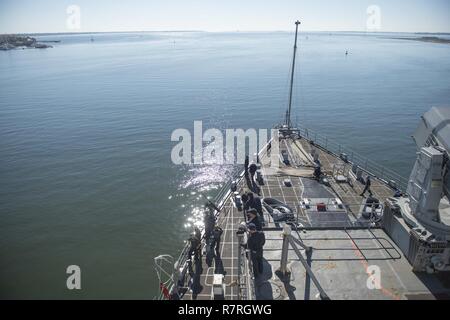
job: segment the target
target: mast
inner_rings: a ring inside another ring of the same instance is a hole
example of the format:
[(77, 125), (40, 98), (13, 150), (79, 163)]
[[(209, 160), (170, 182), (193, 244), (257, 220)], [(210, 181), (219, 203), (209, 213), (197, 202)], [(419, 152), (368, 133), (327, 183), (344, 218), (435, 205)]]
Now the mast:
[(292, 69), (291, 72), (290, 85), (289, 100), (288, 109), (286, 113), (285, 125), (289, 128), (291, 127), (291, 118), (290, 120), (291, 112), (292, 101), (293, 87), (294, 74), (295, 66), (295, 62), (297, 46), (297, 41), (298, 25), (301, 23), (298, 19), (295, 23), (296, 27), (295, 34), (295, 39), (293, 55)]

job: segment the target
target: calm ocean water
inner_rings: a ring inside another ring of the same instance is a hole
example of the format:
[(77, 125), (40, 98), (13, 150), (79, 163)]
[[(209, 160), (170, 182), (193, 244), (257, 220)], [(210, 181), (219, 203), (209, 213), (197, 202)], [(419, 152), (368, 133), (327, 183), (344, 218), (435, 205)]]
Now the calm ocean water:
[[(164, 253), (176, 255), (189, 231), (185, 226), (202, 202), (198, 194), (213, 195), (229, 174), (231, 168), (204, 165), (199, 167), (175, 166), (170, 162), (171, 132), (177, 128), (193, 129), (193, 120), (203, 120), (205, 127), (230, 128), (269, 128), (280, 120), (287, 104), (288, 80), (293, 38), (293, 33), (138, 33), (104, 34), (85, 35), (53, 35), (37, 37), (42, 40), (62, 40), (51, 49), (0, 52), (0, 298), (153, 298), (159, 286), (153, 268), (153, 256)], [(413, 164), (415, 149), (411, 137), (420, 115), (434, 105), (450, 105), (450, 45), (391, 39), (392, 35), (301, 33), (294, 99), (294, 118), (303, 125), (325, 134), (407, 177)], [(82, 269), (82, 291), (66, 290), (66, 268), (74, 263)]]

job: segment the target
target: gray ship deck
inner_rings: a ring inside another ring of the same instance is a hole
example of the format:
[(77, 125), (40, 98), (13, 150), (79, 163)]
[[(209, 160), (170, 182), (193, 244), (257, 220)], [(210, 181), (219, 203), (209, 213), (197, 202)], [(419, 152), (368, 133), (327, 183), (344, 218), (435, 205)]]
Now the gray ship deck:
[[(335, 155), (314, 146), (307, 139), (281, 139), (280, 150), (288, 152), (291, 163), (287, 166), (280, 161), (280, 167), (277, 171), (269, 167), (269, 154), (264, 150), (259, 156), (265, 183), (260, 186), (261, 198), (274, 197), (295, 209), (299, 227), (292, 232), (293, 236), (314, 249), (308, 255), (302, 248), (301, 252), (324, 290), (331, 299), (393, 299), (436, 298), (449, 297), (450, 285), (447, 275), (414, 274), (409, 263), (400, 250), (383, 230), (376, 226), (368, 228), (368, 224), (361, 216), (364, 200), (360, 195), (364, 186), (349, 169), (350, 183), (336, 183), (332, 177), (336, 165), (351, 166)], [(235, 207), (231, 196), (227, 196), (217, 222), (224, 230), (219, 256), (215, 257), (208, 266), (203, 255), (201, 268), (197, 267), (188, 287), (182, 295), (182, 299), (213, 299), (213, 277), (215, 273), (223, 274), (226, 286), (225, 299), (255, 298), (260, 299), (319, 299), (319, 292), (291, 247), (288, 256), (288, 267), (291, 273), (289, 281), (284, 281), (276, 275), (276, 271), (280, 266), (282, 239), (281, 235), (283, 224), (274, 222), (271, 216), (264, 209), (266, 243), (264, 247), (264, 273), (254, 280), (248, 264), (243, 260), (239, 265), (238, 254), (238, 240), (236, 234), (239, 224), (244, 221), (244, 214)], [(312, 179), (311, 152), (312, 147), (317, 150), (324, 171), (329, 177), (330, 186), (326, 186)], [(374, 177), (371, 188), (374, 196), (383, 203), (385, 199), (392, 196), (394, 191), (384, 182)], [(319, 202), (328, 203), (328, 211), (319, 213), (312, 204), (309, 208), (300, 204), (306, 198), (313, 204)], [(373, 270), (380, 271), (381, 287), (370, 289), (369, 277)], [(242, 177), (237, 190), (242, 192), (250, 188)], [(344, 203), (343, 210), (332, 202), (337, 197)], [(292, 186), (285, 186), (284, 179), (290, 179)]]

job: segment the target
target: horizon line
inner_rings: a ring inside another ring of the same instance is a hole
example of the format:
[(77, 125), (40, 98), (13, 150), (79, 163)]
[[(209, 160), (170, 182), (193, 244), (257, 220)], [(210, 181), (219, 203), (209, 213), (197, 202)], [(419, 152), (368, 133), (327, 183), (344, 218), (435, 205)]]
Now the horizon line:
[[(154, 32), (156, 33), (160, 32), (164, 33), (177, 32), (188, 32), (221, 33), (260, 33), (275, 32), (292, 33), (295, 31), (287, 30), (222, 30), (218, 31), (198, 30), (123, 30), (121, 31), (73, 31), (51, 32), (22, 32), (4, 33), (0, 33), (0, 35), (59, 35), (82, 34), (90, 34), (113, 33), (150, 33)], [(367, 31), (358, 30), (360, 31), (352, 30), (305, 30), (300, 33), (365, 33), (369, 34), (390, 33), (398, 33), (421, 34), (439, 34), (450, 35), (450, 30), (449, 32), (437, 31), (433, 32), (427, 31), (373, 31), (365, 30)]]

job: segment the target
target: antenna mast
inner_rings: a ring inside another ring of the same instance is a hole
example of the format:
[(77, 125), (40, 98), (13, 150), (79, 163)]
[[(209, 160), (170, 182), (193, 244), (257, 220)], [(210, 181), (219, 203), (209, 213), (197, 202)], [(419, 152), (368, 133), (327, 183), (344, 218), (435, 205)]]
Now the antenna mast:
[(291, 72), (290, 85), (289, 100), (288, 109), (286, 113), (285, 125), (289, 128), (291, 127), (291, 118), (290, 120), (291, 112), (292, 101), (293, 87), (294, 74), (295, 66), (295, 62), (297, 46), (297, 41), (298, 25), (301, 23), (298, 19), (295, 23), (296, 27), (295, 34), (295, 39), (293, 55), (292, 69)]

